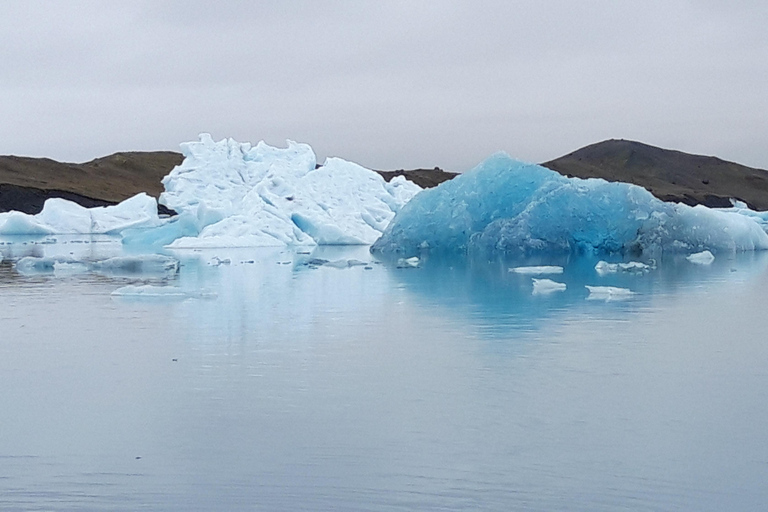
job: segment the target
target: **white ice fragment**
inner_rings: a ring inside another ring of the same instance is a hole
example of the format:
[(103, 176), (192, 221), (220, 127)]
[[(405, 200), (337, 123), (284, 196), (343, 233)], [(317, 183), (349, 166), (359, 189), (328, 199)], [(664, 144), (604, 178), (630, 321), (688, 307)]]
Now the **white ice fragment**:
[(568, 286), (564, 283), (556, 282), (552, 280), (548, 279), (541, 279), (533, 278), (533, 295), (544, 295), (549, 294), (560, 291), (565, 291)]
[(323, 264), (323, 266), (342, 269), (357, 266), (364, 266), (368, 263), (359, 260), (353, 259), (342, 259), (340, 260), (330, 261)]
[(692, 254), (686, 257), (688, 261), (694, 264), (703, 265), (710, 265), (715, 259), (714, 255), (710, 251), (706, 250), (704, 251)]
[(527, 275), (563, 274), (563, 267), (559, 266), (521, 266), (521, 267), (508, 268), (509, 272)]
[(155, 298), (174, 299), (181, 300), (189, 298), (213, 298), (218, 297), (216, 293), (205, 289), (199, 290), (185, 290), (178, 287), (170, 286), (140, 285), (128, 285), (117, 289), (111, 293), (112, 296), (138, 298)]
[(58, 276), (65, 276), (86, 273), (89, 269), (87, 264), (83, 262), (67, 261), (56, 261), (53, 266), (54, 273)]
[(7, 235), (86, 234), (101, 234), (118, 233), (124, 229), (139, 227), (147, 228), (159, 225), (160, 221), (157, 212), (157, 201), (143, 192), (114, 206), (86, 208), (74, 202), (58, 198), (51, 198), (45, 201), (42, 211), (34, 216), (19, 212), (0, 213), (0, 234)]
[(56, 263), (60, 260), (56, 258), (50, 257), (41, 257), (27, 256), (16, 261), (14, 266), (16, 271), (22, 274), (31, 274), (50, 273), (54, 272)]
[(414, 268), (419, 266), (420, 262), (420, 258), (415, 256), (408, 258), (399, 258), (397, 261), (397, 268)]
[(175, 273), (179, 267), (179, 261), (172, 257), (158, 254), (150, 254), (152, 255), (129, 256), (115, 257), (100, 261), (95, 262), (91, 265), (92, 269), (98, 272), (121, 275), (146, 274), (164, 274)]
[(609, 274), (621, 272), (634, 273), (644, 273), (649, 271), (653, 268), (649, 265), (641, 262), (634, 261), (623, 263), (609, 263), (605, 261), (599, 261), (595, 267), (596, 272), (601, 276)]
[(593, 286), (585, 285), (589, 293), (588, 299), (593, 300), (619, 300), (628, 298), (635, 294), (630, 289), (617, 287), (603, 286)]

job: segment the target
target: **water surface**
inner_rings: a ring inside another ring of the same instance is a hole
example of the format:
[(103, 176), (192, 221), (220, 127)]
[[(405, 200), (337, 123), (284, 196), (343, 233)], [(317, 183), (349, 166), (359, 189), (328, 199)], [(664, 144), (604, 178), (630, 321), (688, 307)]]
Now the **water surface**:
[[(172, 510), (511, 510), (759, 510), (768, 500), (768, 349), (763, 332), (763, 311), (768, 295), (767, 254), (720, 256), (708, 267), (669, 257), (648, 274), (597, 276), (592, 259), (543, 262), (425, 260), (420, 268), (397, 268), (396, 261), (375, 262), (365, 248), (324, 248), (305, 255), (284, 249), (176, 252), (183, 264), (177, 274), (114, 275), (64, 269), (54, 273), (19, 275), (12, 262), (25, 255), (65, 255), (93, 261), (122, 253), (118, 242), (106, 237), (57, 239), (0, 241), (0, 420), (0, 508), (38, 510), (135, 510), (141, 508)], [(564, 264), (564, 274), (549, 278), (567, 284), (568, 290), (545, 296), (532, 296), (531, 277), (508, 273), (508, 267), (523, 263)], [(205, 298), (133, 298), (110, 295), (129, 283), (209, 291)], [(637, 293), (626, 300), (589, 300), (585, 285), (624, 286)], [(356, 259), (369, 264), (342, 269), (307, 264), (312, 257), (333, 261)]]

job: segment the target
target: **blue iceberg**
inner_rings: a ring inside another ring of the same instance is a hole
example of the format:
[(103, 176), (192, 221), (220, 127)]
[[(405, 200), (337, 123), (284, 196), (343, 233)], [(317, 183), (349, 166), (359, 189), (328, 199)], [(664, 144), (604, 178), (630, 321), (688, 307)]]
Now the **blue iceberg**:
[(497, 153), (472, 170), (432, 189), (422, 191), (403, 207), (371, 249), (373, 252), (412, 255), (427, 251), (434, 253), (501, 252), (527, 256), (548, 253), (597, 254), (658, 254), (663, 252), (738, 251), (768, 249), (768, 236), (755, 219), (738, 211), (719, 211), (705, 207), (663, 202), (639, 186), (596, 179), (568, 178), (544, 167), (515, 160), (503, 153)]

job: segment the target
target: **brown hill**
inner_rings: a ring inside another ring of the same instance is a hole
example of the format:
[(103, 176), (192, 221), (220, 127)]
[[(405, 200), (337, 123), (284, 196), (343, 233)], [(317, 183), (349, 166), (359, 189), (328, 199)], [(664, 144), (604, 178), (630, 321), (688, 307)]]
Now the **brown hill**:
[(748, 167), (709, 156), (694, 155), (672, 150), (663, 149), (633, 141), (612, 139), (585, 147), (563, 157), (541, 164), (564, 175), (585, 178), (601, 178), (611, 181), (627, 182), (642, 186), (662, 200), (680, 202), (691, 205), (702, 204), (713, 207), (729, 207), (731, 197), (740, 200), (757, 210), (768, 210), (768, 171)]
[(34, 158), (11, 156), (0, 156), (0, 211), (16, 210), (31, 213), (39, 212), (45, 199), (49, 197), (61, 197), (72, 200), (89, 207), (116, 203), (143, 191), (157, 198), (163, 189), (161, 179), (176, 165), (182, 162), (182, 155), (172, 152), (126, 152), (118, 153), (82, 164), (62, 163), (46, 158)]
[(432, 169), (398, 170), (394, 171), (377, 171), (388, 183), (393, 177), (400, 176), (405, 176), (409, 180), (423, 188), (431, 188), (436, 186), (443, 182), (451, 179), (457, 175), (457, 173), (448, 172), (436, 167)]

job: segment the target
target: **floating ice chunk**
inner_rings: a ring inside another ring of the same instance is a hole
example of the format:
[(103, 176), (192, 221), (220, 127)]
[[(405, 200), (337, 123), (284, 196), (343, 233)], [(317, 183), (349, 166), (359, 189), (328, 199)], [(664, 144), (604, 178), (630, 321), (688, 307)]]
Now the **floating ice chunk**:
[(686, 258), (689, 262), (700, 265), (708, 265), (712, 263), (715, 259), (714, 255), (710, 251), (706, 250), (701, 252), (695, 253), (688, 256)]
[(423, 246), (434, 252), (464, 253), (469, 251), (523, 253), (653, 253), (659, 251), (687, 252), (705, 250), (743, 251), (768, 248), (768, 236), (754, 220), (738, 213), (662, 202), (641, 187), (623, 183), (610, 183), (600, 179), (568, 178), (539, 165), (522, 163), (500, 153), (489, 158), (474, 169), (436, 187), (422, 191), (402, 208), (372, 248), (374, 252), (417, 254)]
[(419, 266), (420, 262), (420, 258), (415, 256), (408, 258), (399, 258), (397, 261), (397, 268), (414, 268)]
[[(207, 134), (201, 134), (200, 141), (182, 144), (185, 161), (162, 180), (166, 190), (161, 196), (160, 202), (182, 214), (188, 213), (199, 217), (200, 208), (215, 212), (219, 218), (200, 221), (198, 233), (180, 234), (167, 227), (162, 237), (172, 248), (233, 247), (301, 245), (329, 245), (370, 244), (379, 237), (397, 211), (421, 189), (403, 178), (387, 184), (380, 175), (353, 163), (330, 157), (322, 166), (317, 167), (315, 154), (308, 145), (288, 141), (288, 148), (275, 148), (261, 142), (254, 147), (228, 139), (216, 142)], [(179, 234), (173, 241), (167, 239)]]
[(50, 257), (41, 257), (27, 256), (16, 261), (14, 267), (16, 271), (22, 274), (31, 274), (50, 273), (54, 272), (56, 264), (62, 261), (61, 259)]
[(588, 299), (595, 300), (619, 300), (628, 298), (635, 294), (630, 289), (617, 287), (603, 286), (593, 286), (585, 285), (589, 293)]
[(180, 288), (171, 286), (139, 285), (128, 285), (112, 291), (111, 295), (118, 297), (145, 298), (157, 298), (181, 300), (191, 298), (204, 298), (208, 299), (217, 297), (216, 293), (209, 290), (184, 290)]
[(568, 286), (564, 283), (556, 282), (552, 280), (548, 279), (539, 279), (533, 278), (533, 295), (544, 295), (549, 294), (560, 291), (565, 291)]
[(151, 255), (129, 256), (115, 257), (100, 261), (95, 262), (90, 266), (94, 271), (105, 273), (120, 275), (147, 274), (167, 274), (177, 272), (179, 267), (179, 261), (172, 257), (158, 254)]
[(54, 274), (58, 276), (66, 276), (85, 273), (89, 271), (89, 268), (87, 264), (83, 262), (67, 261), (56, 261), (53, 266)]
[(634, 261), (623, 263), (609, 263), (605, 261), (599, 261), (595, 267), (596, 272), (601, 276), (609, 274), (621, 272), (634, 273), (643, 273), (648, 272), (653, 268), (649, 265), (641, 262)]
[(521, 267), (508, 268), (509, 272), (527, 275), (563, 274), (563, 267), (559, 266), (523, 266)]
[(209, 259), (208, 265), (211, 266), (229, 265), (231, 264), (231, 260), (230, 258), (226, 258), (222, 259), (217, 256), (214, 256), (210, 261)]
[(42, 211), (36, 215), (30, 215), (19, 212), (11, 212), (0, 214), (0, 234), (7, 235), (83, 234), (100, 234), (117, 233), (124, 229), (135, 227), (150, 227), (158, 225), (160, 221), (157, 212), (157, 201), (144, 192), (113, 206), (86, 208), (74, 202), (58, 198), (50, 198), (45, 201)]
[(364, 266), (368, 263), (355, 259), (342, 259), (324, 263), (324, 266), (341, 269), (353, 267), (358, 266)]
[(34, 216), (19, 212), (12, 211), (10, 212), (0, 213), (0, 235), (48, 235), (54, 233), (53, 229), (39, 222)]

